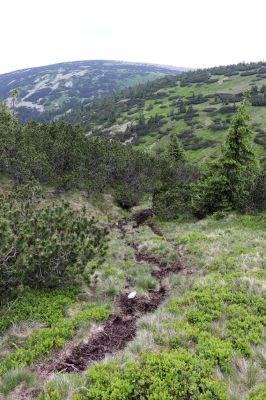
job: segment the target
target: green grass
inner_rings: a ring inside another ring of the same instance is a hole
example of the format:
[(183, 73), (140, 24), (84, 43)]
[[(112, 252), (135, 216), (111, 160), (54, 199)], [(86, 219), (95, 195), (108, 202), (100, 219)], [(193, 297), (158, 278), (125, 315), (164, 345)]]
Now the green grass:
[[(218, 214), (201, 221), (178, 223), (172, 222), (164, 223), (156, 221), (168, 239), (180, 244), (187, 270), (194, 274), (172, 276), (165, 279), (164, 284), (171, 289), (170, 298), (153, 313), (146, 315), (139, 320), (136, 338), (130, 343), (124, 351), (106, 359), (107, 364), (88, 370), (88, 377), (94, 376), (94, 381), (88, 380), (87, 387), (98, 399), (116, 398), (114, 382), (123, 380), (128, 385), (120, 399), (130, 399), (132, 387), (136, 390), (135, 395), (140, 390), (132, 381), (137, 382), (139, 361), (145, 377), (145, 365), (142, 360), (148, 357), (154, 357), (153, 352), (161, 356), (159, 366), (155, 355), (154, 363), (160, 376), (166, 373), (163, 366), (169, 354), (187, 352), (195, 357), (195, 362), (202, 362), (208, 370), (218, 392), (209, 395), (205, 393), (202, 398), (218, 399), (239, 400), (253, 399), (253, 394), (265, 390), (257, 388), (266, 378), (266, 354), (265, 331), (266, 319), (265, 268), (266, 264), (265, 253), (266, 238), (265, 229), (266, 213), (253, 216), (243, 216), (232, 214)], [(134, 238), (140, 250), (163, 257), (169, 262), (176, 257), (170, 243), (151, 233), (147, 227), (140, 227), (138, 235)], [(164, 386), (167, 380), (168, 386), (173, 383), (164, 376), (163, 382), (154, 382), (152, 387), (157, 389), (162, 399), (173, 399)], [(145, 382), (144, 386), (146, 391), (144, 399), (158, 399), (149, 392), (150, 382)], [(127, 376), (127, 362), (138, 362), (131, 367), (135, 370), (132, 376)], [(103, 389), (100, 376), (108, 370), (110, 374)], [(97, 385), (99, 392), (92, 392)], [(91, 393), (86, 399), (93, 398)]]
[(29, 321), (39, 321), (50, 325), (64, 317), (66, 308), (72, 306), (75, 302), (77, 295), (77, 290), (73, 289), (65, 288), (63, 289), (51, 290), (28, 290), (14, 300), (9, 302), (0, 309), (0, 333), (2, 333), (8, 328), (15, 323), (26, 320)]
[[(120, 89), (124, 89), (124, 88), (140, 84), (145, 83), (145, 82), (154, 80), (163, 76), (164, 76), (162, 73), (152, 72), (145, 75), (137, 75), (131, 78), (115, 79), (114, 80), (117, 84), (119, 88)], [(126, 73), (128, 71), (124, 70), (118, 70), (116, 71), (121, 73), (122, 71)]]
[(60, 108), (69, 98), (70, 97), (66, 94), (64, 94), (60, 96), (56, 101), (57, 104)]
[(38, 380), (35, 375), (29, 370), (25, 368), (16, 368), (11, 371), (6, 372), (0, 379), (0, 394), (6, 395), (14, 390), (18, 385), (22, 385), (24, 387), (22, 388), (27, 388), (35, 386), (38, 384)]
[[(266, 364), (266, 339), (265, 334), (266, 296), (265, 292), (266, 264), (265, 252), (266, 242), (266, 212), (255, 215), (240, 215), (225, 213), (218, 213), (201, 221), (165, 222), (154, 220), (155, 224), (163, 231), (165, 238), (155, 234), (146, 226), (141, 226), (136, 230), (129, 223), (125, 238), (121, 238), (120, 232), (113, 229), (106, 259), (100, 269), (96, 270), (92, 278), (93, 304), (88, 304), (88, 292), (80, 293), (69, 290), (42, 292), (28, 291), (13, 304), (9, 304), (0, 312), (9, 314), (11, 321), (4, 323), (6, 330), (11, 323), (15, 326), (24, 321), (40, 321), (43, 325), (37, 326), (14, 347), (2, 357), (0, 368), (2, 376), (0, 380), (0, 391), (8, 393), (21, 384), (31, 387), (39, 385), (24, 367), (32, 365), (36, 360), (46, 361), (54, 349), (60, 349), (80, 332), (81, 338), (88, 335), (93, 322), (107, 318), (115, 300), (115, 296), (124, 291), (129, 292), (135, 290), (138, 297), (158, 287), (158, 283), (150, 274), (155, 267), (146, 263), (137, 264), (134, 255), (134, 251), (128, 242), (134, 242), (140, 252), (154, 255), (168, 263), (180, 261), (180, 250), (186, 268), (181, 274), (167, 276), (163, 282), (170, 296), (155, 312), (147, 314), (138, 320), (136, 336), (123, 351), (107, 357), (105, 361), (89, 368), (85, 375), (59, 374), (50, 379), (40, 400), (57, 400), (67, 398), (74, 400), (96, 399), (100, 400), (111, 399), (129, 400), (139, 396), (151, 400), (170, 400), (184, 393), (189, 398), (197, 400), (262, 400), (265, 392)], [(111, 223), (121, 218), (122, 213), (114, 204), (111, 196), (104, 195), (87, 205), (89, 213), (94, 213), (103, 224)], [(64, 195), (77, 210), (88, 201), (81, 193), (68, 193)], [(150, 206), (148, 201), (131, 212)], [(180, 372), (173, 376), (176, 367)]]
[[(226, 93), (235, 94), (249, 90), (254, 82), (254, 76), (232, 76), (228, 78), (221, 75), (217, 78), (223, 83), (217, 83), (192, 84), (189, 86), (181, 87), (178, 82), (171, 87), (158, 90), (158, 93), (163, 92), (167, 94), (167, 97), (157, 99), (151, 98), (146, 99), (143, 106), (139, 108), (133, 107), (127, 109), (117, 116), (117, 120), (114, 124), (122, 124), (130, 121), (132, 122), (136, 120), (141, 112), (147, 119), (157, 114), (162, 116), (166, 119), (163, 125), (160, 129), (163, 133), (166, 129), (170, 129), (162, 139), (157, 134), (159, 130), (152, 135), (148, 133), (139, 140), (136, 145), (142, 149), (151, 149), (152, 151), (163, 150), (167, 141), (172, 133), (181, 133), (190, 128), (196, 137), (216, 141), (213, 146), (203, 143), (194, 148), (186, 144), (185, 138), (180, 138), (188, 152), (188, 157), (191, 161), (198, 162), (205, 161), (211, 157), (216, 156), (220, 145), (224, 140), (226, 133), (226, 129), (219, 131), (211, 131), (210, 126), (214, 118), (219, 118), (223, 121), (227, 118), (231, 119), (232, 113), (223, 114), (219, 113), (219, 109), (224, 105), (221, 101), (215, 104), (212, 98), (205, 102), (200, 104), (193, 105), (193, 108), (200, 114), (193, 119), (193, 125), (190, 127), (181, 115), (178, 121), (173, 119), (168, 115), (173, 111), (178, 113), (178, 108), (174, 103), (179, 100), (171, 100), (171, 96), (179, 96), (186, 103), (188, 97), (194, 95), (214, 95), (217, 93)], [(266, 120), (265, 107), (250, 107), (251, 120), (251, 124), (256, 123), (258, 127), (266, 131)], [(257, 150), (260, 156), (266, 156), (266, 138), (263, 145), (256, 144)], [(213, 107), (217, 108), (217, 112), (210, 115), (203, 109)], [(266, 83), (266, 77), (260, 81), (256, 82), (259, 88)]]
[(60, 318), (55, 322), (50, 325), (50, 327), (40, 329), (30, 335), (22, 346), (4, 358), (0, 364), (0, 375), (2, 375), (14, 368), (27, 366), (32, 364), (33, 361), (43, 359), (49, 356), (53, 350), (62, 348), (65, 344), (67, 340), (71, 339), (74, 335), (75, 331), (81, 326), (84, 321), (100, 321), (105, 319), (109, 316), (110, 312), (108, 309), (98, 306), (89, 306), (76, 313), (73, 317), (65, 319)]

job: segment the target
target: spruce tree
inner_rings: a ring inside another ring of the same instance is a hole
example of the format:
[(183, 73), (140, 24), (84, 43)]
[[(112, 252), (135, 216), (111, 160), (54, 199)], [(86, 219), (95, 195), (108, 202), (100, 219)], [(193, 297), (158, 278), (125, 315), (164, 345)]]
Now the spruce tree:
[(259, 161), (254, 147), (253, 140), (254, 135), (249, 126), (249, 116), (247, 110), (247, 100), (245, 99), (240, 106), (234, 115), (225, 140), (219, 159), (210, 165), (207, 171), (194, 187), (192, 199), (192, 206), (196, 215), (202, 217), (220, 210), (225, 210), (232, 209), (245, 212), (252, 207), (252, 188), (259, 172)]
[(247, 100), (245, 99), (241, 104), (234, 116), (230, 125), (219, 162), (222, 175), (226, 178), (227, 193), (228, 199), (234, 208), (238, 208), (242, 209), (248, 206), (249, 198), (249, 190), (259, 170), (259, 161), (253, 144), (254, 134), (249, 125), (249, 115), (247, 111)]
[(168, 148), (168, 153), (172, 160), (176, 162), (184, 161), (185, 157), (185, 152), (183, 146), (178, 137), (175, 133), (171, 138), (170, 141)]
[(13, 89), (12, 91), (11, 89), (10, 95), (12, 98), (12, 102), (13, 114), (15, 111), (15, 100), (18, 96), (19, 94), (19, 90), (17, 89)]

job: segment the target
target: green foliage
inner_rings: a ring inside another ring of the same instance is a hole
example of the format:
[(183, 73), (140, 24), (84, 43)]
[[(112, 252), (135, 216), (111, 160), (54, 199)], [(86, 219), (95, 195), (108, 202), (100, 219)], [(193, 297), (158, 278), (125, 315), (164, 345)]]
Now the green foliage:
[(24, 208), (25, 207), (29, 207), (30, 205), (38, 202), (43, 198), (44, 190), (42, 186), (36, 180), (32, 179), (32, 180), (26, 183), (27, 184), (22, 184), (15, 187), (13, 191), (9, 196), (9, 200), (14, 201), (20, 202), (20, 206)]
[(246, 101), (244, 100), (234, 116), (231, 123), (222, 152), (222, 155), (220, 160), (223, 173), (227, 179), (228, 193), (229, 199), (234, 207), (241, 208), (245, 207), (248, 201), (248, 191), (259, 169), (259, 162), (254, 149), (253, 140), (254, 136), (248, 124), (250, 118), (247, 112)]
[(195, 214), (201, 217), (220, 210), (233, 208), (237, 210), (244, 211), (248, 210), (252, 207), (251, 198), (251, 188), (254, 180), (259, 171), (259, 162), (253, 146), (253, 134), (248, 125), (249, 118), (246, 107), (246, 101), (244, 100), (238, 109), (233, 118), (227, 134), (226, 140), (222, 149), (222, 153), (217, 162), (213, 163), (200, 181), (195, 185), (193, 195), (192, 204)]
[[(166, 351), (159, 354), (148, 353), (143, 356), (140, 363), (132, 362), (127, 362), (123, 368), (114, 363), (98, 365), (90, 368), (87, 373), (86, 391), (80, 391), (80, 397), (73, 397), (73, 399), (94, 400), (133, 400), (137, 398), (151, 400), (172, 400), (172, 398), (198, 400), (226, 400), (226, 395), (224, 389), (219, 382), (214, 379), (212, 369), (209, 363), (194, 355), (182, 349), (169, 352)], [(52, 400), (63, 399), (58, 392), (53, 384), (48, 384), (46, 388), (47, 394), (39, 398), (43, 400)]]
[(0, 150), (1, 148), (0, 157), (0, 171), (5, 171), (10, 170), (11, 166), (11, 156), (14, 146), (15, 139), (17, 135), (21, 133), (21, 127), (10, 111), (5, 107), (3, 103), (0, 102)]
[(217, 365), (224, 371), (228, 371), (232, 355), (232, 349), (230, 341), (221, 339), (207, 332), (202, 332), (204, 333), (199, 334), (198, 341), (196, 347), (196, 352), (200, 355), (205, 359), (209, 360), (213, 366)]
[(255, 179), (253, 184), (252, 184), (250, 193), (252, 205), (256, 211), (262, 211), (266, 209), (266, 169), (264, 168), (257, 176)]
[(154, 190), (153, 197), (153, 208), (155, 213), (160, 219), (165, 220), (171, 220), (179, 217), (180, 216), (188, 215), (191, 211), (191, 207), (190, 203), (191, 197), (191, 184), (179, 183), (181, 184), (171, 187), (168, 185), (163, 185), (159, 186)]
[(16, 368), (12, 370), (5, 373), (0, 379), (0, 394), (6, 395), (10, 392), (12, 391), (19, 385), (26, 388), (28, 387), (32, 387), (36, 385), (37, 381), (36, 377), (32, 372), (25, 368)]
[(192, 187), (192, 198), (191, 204), (193, 211), (197, 217), (202, 218), (209, 214), (212, 214), (221, 210), (225, 210), (230, 209), (231, 204), (230, 204), (226, 195), (227, 193), (227, 180), (225, 176), (219, 173), (221, 172), (219, 170), (218, 172), (215, 164), (213, 169), (212, 167), (209, 172)]
[(195, 353), (201, 358), (208, 361), (209, 365), (213, 367), (213, 368), (219, 366), (223, 372), (229, 372), (230, 368), (232, 353), (232, 347), (231, 343), (228, 339), (220, 338), (208, 331), (209, 327), (208, 323), (201, 321), (200, 325), (196, 323), (200, 321), (195, 319), (196, 313), (188, 315), (188, 322), (178, 322), (173, 325), (177, 334), (168, 341), (168, 345), (173, 348), (179, 349), (183, 347), (190, 349), (195, 347)]
[(185, 154), (184, 149), (177, 135), (173, 135), (168, 146), (168, 153), (170, 157), (171, 158), (172, 158), (174, 162), (178, 162), (186, 160), (185, 159)]
[(37, 208), (33, 205), (23, 207), (18, 203), (7, 201), (3, 197), (0, 209), (0, 262), (1, 266), (0, 275), (0, 283), (1, 293), (7, 294), (10, 289), (23, 285), (33, 288), (58, 287), (78, 280), (80, 276), (85, 274), (88, 279), (96, 265), (95, 261), (101, 261), (106, 249), (106, 230), (98, 227), (94, 219), (88, 219), (85, 215), (85, 210), (81, 213), (76, 212), (66, 203), (59, 205), (54, 204), (43, 208)]
[(74, 304), (77, 294), (77, 290), (65, 287), (64, 289), (49, 289), (37, 290), (29, 289), (20, 294), (18, 294), (16, 298), (11, 300), (1, 307), (0, 312), (0, 333), (3, 332), (13, 324), (25, 320), (32, 321), (36, 320), (51, 325), (61, 319), (65, 316), (65, 308)]
[(106, 139), (100, 139), (86, 136), (79, 127), (63, 123), (57, 124), (39, 124), (31, 122), (23, 126), (1, 105), (0, 114), (0, 145), (2, 150), (0, 154), (0, 171), (7, 173), (15, 179), (16, 183), (23, 184), (33, 181), (37, 181), (54, 186), (60, 191), (68, 190), (72, 188), (84, 189), (90, 194), (102, 192), (104, 188), (112, 186), (116, 187), (125, 186), (127, 191), (136, 197), (135, 193), (142, 193), (151, 191), (160, 176), (161, 169), (159, 160), (150, 154), (137, 151), (130, 146), (124, 146), (116, 142)]
[(210, 73), (206, 70), (196, 70), (198, 71), (194, 71), (188, 72), (181, 77), (181, 86), (185, 86), (190, 84), (191, 83), (208, 82), (210, 77)]
[(161, 179), (161, 183), (157, 184), (153, 192), (153, 209), (158, 217), (163, 220), (169, 220), (191, 215), (191, 196), (193, 183), (198, 177), (198, 172), (196, 168), (187, 162), (185, 160), (185, 153), (182, 157), (184, 158), (178, 160), (178, 156), (176, 152), (177, 159), (167, 153), (164, 161), (169, 165), (164, 170)]
[(262, 385), (258, 387), (253, 390), (252, 391), (248, 397), (247, 400), (265, 400), (266, 396), (266, 384), (262, 384)]
[(7, 356), (0, 365), (0, 375), (13, 368), (18, 366), (23, 367), (31, 364), (33, 360), (42, 359), (50, 354), (53, 349), (58, 349), (64, 346), (66, 341), (73, 337), (75, 331), (83, 322), (88, 320), (99, 321), (105, 319), (109, 316), (110, 311), (103, 307), (97, 306), (89, 306), (69, 319), (60, 318), (54, 323), (52, 323), (50, 327), (44, 328), (32, 333), (27, 339), (24, 345), (16, 351)]
[(131, 190), (130, 186), (124, 185), (117, 185), (115, 189), (115, 191), (114, 196), (117, 203), (120, 207), (126, 210), (130, 210), (130, 209), (138, 204), (139, 200), (140, 200), (141, 194), (136, 191)]
[[(266, 325), (265, 312), (266, 308), (265, 296), (260, 297), (253, 294), (247, 294), (247, 288), (244, 282), (240, 280), (237, 286), (233, 275), (228, 275), (225, 283), (221, 286), (219, 281), (212, 279), (205, 285), (197, 286), (186, 294), (182, 299), (174, 300), (170, 303), (170, 310), (173, 312), (184, 312), (186, 322), (190, 325), (184, 326), (191, 336), (191, 329), (196, 328), (194, 332), (193, 341), (197, 343), (196, 349), (208, 359), (212, 358), (222, 369), (226, 369), (231, 355), (232, 348), (237, 350), (242, 356), (249, 356), (251, 352), (250, 344), (257, 344), (261, 343), (264, 326)], [(214, 322), (219, 322), (222, 318), (226, 320), (225, 330), (217, 332), (220, 338), (213, 336), (215, 332), (213, 325)], [(178, 336), (173, 343), (179, 343)], [(209, 333), (201, 334), (202, 329)]]

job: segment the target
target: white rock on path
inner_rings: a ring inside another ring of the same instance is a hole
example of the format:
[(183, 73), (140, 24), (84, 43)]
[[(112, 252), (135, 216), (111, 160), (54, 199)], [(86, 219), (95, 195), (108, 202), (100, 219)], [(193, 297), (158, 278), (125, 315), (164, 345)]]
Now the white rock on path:
[(137, 291), (135, 291), (131, 292), (128, 296), (128, 299), (134, 299), (135, 298), (137, 293), (135, 292)]

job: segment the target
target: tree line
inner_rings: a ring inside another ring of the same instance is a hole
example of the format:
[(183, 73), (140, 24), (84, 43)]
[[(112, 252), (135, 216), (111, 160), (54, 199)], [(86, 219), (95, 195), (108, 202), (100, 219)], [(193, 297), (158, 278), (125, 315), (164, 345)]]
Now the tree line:
[(246, 98), (236, 110), (229, 127), (225, 142), (217, 159), (200, 167), (193, 165), (189, 162), (177, 135), (172, 136), (164, 152), (159, 155), (136, 150), (130, 145), (122, 145), (115, 141), (87, 136), (79, 127), (68, 124), (40, 124), (33, 122), (23, 125), (2, 105), (0, 109), (0, 172), (8, 174), (13, 179), (14, 189), (11, 193), (1, 195), (0, 206), (0, 302), (10, 292), (15, 293), (25, 286), (36, 288), (55, 287), (82, 279), (89, 280), (92, 272), (104, 257), (108, 238), (107, 231), (99, 226), (83, 212), (75, 212), (66, 204), (55, 204), (43, 205), (40, 200), (43, 185), (51, 185), (59, 192), (74, 189), (82, 190), (91, 196), (107, 191), (113, 193), (116, 203), (126, 210), (138, 204), (144, 195), (151, 195), (155, 214), (162, 219), (176, 219), (182, 216), (201, 218), (214, 213), (221, 216), (223, 212), (234, 211), (246, 213), (266, 210), (266, 172), (256, 153), (253, 142), (254, 137), (249, 125), (248, 105)]

